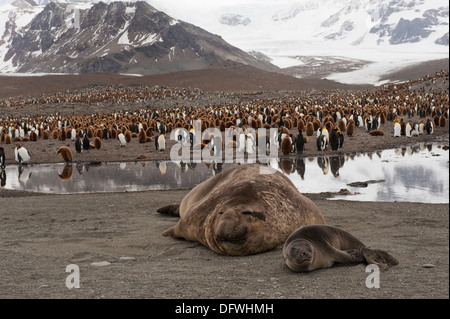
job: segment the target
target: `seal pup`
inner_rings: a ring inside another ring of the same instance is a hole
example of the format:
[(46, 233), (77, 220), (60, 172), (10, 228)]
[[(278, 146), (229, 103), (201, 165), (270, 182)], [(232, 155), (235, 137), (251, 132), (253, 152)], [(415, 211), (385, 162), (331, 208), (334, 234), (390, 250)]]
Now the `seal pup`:
[(292, 182), (282, 173), (266, 165), (256, 164), (246, 164), (227, 169), (214, 176), (193, 188), (183, 199), (179, 205), (169, 205), (158, 209), (158, 213), (181, 217), (177, 224), (163, 232), (163, 235), (199, 242), (217, 253), (227, 255), (250, 255), (270, 250), (282, 244), (294, 230), (301, 226), (309, 224), (325, 224), (325, 219), (315, 204), (309, 199), (300, 193)]
[(399, 261), (385, 251), (370, 248), (366, 246), (351, 234), (339, 228), (327, 225), (306, 225), (294, 231), (286, 241), (283, 247), (283, 257), (285, 262), (290, 269), (296, 272), (306, 272), (318, 269), (331, 267), (335, 263), (344, 263), (342, 264), (367, 262), (369, 264), (376, 264), (381, 269), (387, 269), (388, 267), (398, 265)]

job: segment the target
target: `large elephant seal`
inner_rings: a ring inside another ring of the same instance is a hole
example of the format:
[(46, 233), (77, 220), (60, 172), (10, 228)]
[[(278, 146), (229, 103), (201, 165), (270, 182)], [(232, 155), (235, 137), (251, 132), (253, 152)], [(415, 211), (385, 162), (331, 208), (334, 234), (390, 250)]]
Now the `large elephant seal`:
[(176, 225), (163, 232), (163, 236), (170, 236), (198, 242), (218, 253), (226, 255), (248, 255), (270, 250), (283, 243), (294, 230), (301, 226), (309, 224), (324, 224), (325, 220), (318, 208), (311, 200), (301, 194), (287, 177), (281, 173), (265, 165), (257, 164), (247, 164), (225, 170), (193, 188), (183, 199), (180, 205), (171, 205), (158, 209), (159, 214), (179, 215), (180, 219)]
[(330, 267), (335, 263), (360, 263), (365, 262), (378, 265), (380, 269), (385, 269), (391, 266), (396, 266), (399, 262), (395, 258), (386, 252), (381, 250), (368, 248), (355, 237), (351, 234), (339, 228), (327, 225), (307, 225), (300, 228), (293, 232), (286, 241), (283, 247), (283, 257), (288, 267), (295, 272), (307, 272), (317, 269)]

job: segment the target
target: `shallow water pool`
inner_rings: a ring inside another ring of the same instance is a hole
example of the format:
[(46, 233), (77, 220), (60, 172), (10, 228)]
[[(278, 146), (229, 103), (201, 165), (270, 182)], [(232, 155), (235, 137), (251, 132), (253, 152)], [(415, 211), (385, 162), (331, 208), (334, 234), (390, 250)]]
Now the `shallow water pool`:
[[(338, 192), (343, 189), (347, 190), (347, 195), (337, 195), (333, 199), (369, 201), (449, 203), (449, 149), (441, 145), (421, 143), (413, 146), (364, 154), (300, 158), (272, 159), (266, 164), (286, 174), (302, 193)], [(61, 194), (104, 192), (117, 192), (180, 189), (190, 189), (212, 176), (237, 164), (229, 163), (210, 164), (202, 163), (177, 163), (169, 161), (148, 161), (146, 162), (136, 162), (80, 163), (68, 165), (60, 164), (45, 164), (21, 166), (10, 165), (0, 172), (1, 187), (5, 189)]]

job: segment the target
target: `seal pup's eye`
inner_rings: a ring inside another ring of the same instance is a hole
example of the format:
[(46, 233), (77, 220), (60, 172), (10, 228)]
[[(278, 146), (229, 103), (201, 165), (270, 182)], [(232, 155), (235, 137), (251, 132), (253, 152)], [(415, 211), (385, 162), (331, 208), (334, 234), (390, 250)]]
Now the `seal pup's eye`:
[(225, 213), (223, 212), (219, 212), (218, 215), (223, 215)]

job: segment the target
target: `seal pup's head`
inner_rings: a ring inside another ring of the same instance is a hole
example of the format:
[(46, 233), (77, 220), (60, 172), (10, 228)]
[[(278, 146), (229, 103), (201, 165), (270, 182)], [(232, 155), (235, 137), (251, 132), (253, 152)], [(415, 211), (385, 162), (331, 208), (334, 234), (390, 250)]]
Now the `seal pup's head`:
[(314, 257), (314, 246), (309, 241), (304, 239), (295, 240), (285, 244), (283, 248), (283, 257), (288, 267), (292, 270), (296, 272), (302, 272), (309, 271)]

